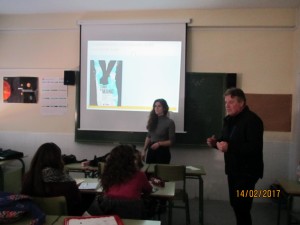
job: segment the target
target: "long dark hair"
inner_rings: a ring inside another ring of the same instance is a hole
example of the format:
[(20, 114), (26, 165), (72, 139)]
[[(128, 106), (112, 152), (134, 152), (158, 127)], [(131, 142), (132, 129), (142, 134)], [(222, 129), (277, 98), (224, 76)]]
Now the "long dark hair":
[(169, 111), (169, 107), (165, 99), (156, 99), (153, 104), (152, 109), (149, 116), (148, 122), (146, 127), (148, 131), (152, 131), (156, 129), (158, 122), (158, 117), (155, 112), (155, 105), (158, 101), (162, 106), (163, 108), (163, 112), (164, 116), (167, 116)]
[(35, 196), (43, 196), (45, 193), (44, 183), (42, 177), (42, 170), (47, 167), (54, 168), (63, 171), (64, 167), (64, 164), (62, 160), (61, 153), (61, 149), (54, 143), (44, 143), (39, 147), (32, 160), (30, 166), (29, 170), (25, 175), (23, 184), (22, 193)]
[(135, 163), (135, 158), (136, 160), (134, 148), (130, 145), (119, 145), (112, 149), (106, 163), (101, 179), (101, 183), (104, 191), (108, 191), (111, 186), (121, 184), (129, 180), (130, 180), (137, 171), (138, 170)]

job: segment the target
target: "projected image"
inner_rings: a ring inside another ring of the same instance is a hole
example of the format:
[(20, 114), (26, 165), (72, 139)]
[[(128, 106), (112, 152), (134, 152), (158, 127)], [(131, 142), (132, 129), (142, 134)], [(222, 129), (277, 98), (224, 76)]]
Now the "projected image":
[(122, 74), (122, 61), (111, 60), (107, 61), (103, 60), (90, 60), (90, 70), (91, 78), (90, 91), (91, 101), (90, 108), (95, 108), (112, 107), (121, 106), (121, 102)]
[(179, 102), (181, 50), (181, 43), (174, 41), (88, 41), (87, 85), (86, 94), (87, 103), (86, 108), (93, 110), (142, 111), (147, 112), (151, 110), (153, 99), (160, 98), (168, 99), (171, 112), (178, 112)]

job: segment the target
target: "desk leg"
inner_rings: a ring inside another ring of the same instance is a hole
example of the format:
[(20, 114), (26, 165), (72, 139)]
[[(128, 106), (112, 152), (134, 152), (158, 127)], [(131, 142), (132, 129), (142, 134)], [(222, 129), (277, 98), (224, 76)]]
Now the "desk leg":
[(281, 205), (282, 203), (281, 196), (278, 200), (278, 206), (277, 221), (277, 225), (280, 225), (280, 221), (281, 211)]
[(22, 179), (25, 173), (25, 165), (24, 161), (20, 158), (21, 159), (16, 159), (19, 160), (22, 166)]
[(172, 225), (172, 210), (173, 204), (172, 200), (169, 200), (168, 207), (168, 225)]
[(198, 179), (199, 184), (198, 185), (199, 202), (199, 223), (200, 225), (204, 225), (204, 207), (203, 203), (204, 199), (204, 195), (203, 180), (201, 175), (199, 176), (192, 176), (190, 175), (185, 177), (188, 179)]
[(84, 173), (85, 178), (96, 178), (97, 172), (98, 171), (89, 170), (85, 170)]
[(291, 215), (290, 215), (292, 210), (293, 200), (293, 196), (291, 195), (290, 194), (287, 198), (287, 225), (290, 225), (291, 223)]
[(2, 168), (0, 165), (0, 191), (4, 191), (4, 173)]
[(201, 176), (199, 178), (199, 224), (204, 225), (204, 208), (203, 203), (204, 197), (203, 184), (203, 180)]

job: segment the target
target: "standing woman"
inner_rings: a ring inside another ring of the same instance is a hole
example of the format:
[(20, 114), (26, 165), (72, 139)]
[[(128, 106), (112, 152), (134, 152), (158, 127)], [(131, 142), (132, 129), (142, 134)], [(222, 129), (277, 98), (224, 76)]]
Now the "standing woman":
[(147, 128), (148, 132), (145, 141), (143, 155), (143, 159), (148, 163), (154, 163), (169, 164), (171, 159), (170, 148), (173, 144), (175, 140), (175, 124), (173, 120), (168, 117), (169, 107), (165, 99), (156, 99), (153, 104), (153, 108), (149, 115), (149, 119), (147, 124)]

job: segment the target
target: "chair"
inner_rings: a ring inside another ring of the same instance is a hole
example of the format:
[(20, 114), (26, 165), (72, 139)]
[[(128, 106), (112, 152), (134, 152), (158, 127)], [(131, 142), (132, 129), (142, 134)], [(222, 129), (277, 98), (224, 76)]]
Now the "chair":
[(144, 205), (143, 200), (137, 199), (139, 200), (131, 200), (123, 199), (111, 198), (100, 195), (96, 196), (96, 197), (91, 205), (87, 211), (86, 210), (87, 215), (95, 216), (104, 215), (118, 215), (120, 218), (125, 219), (145, 219), (144, 216)]
[(104, 162), (99, 162), (98, 165), (98, 176), (100, 179), (103, 173), (104, 169), (106, 163)]
[(33, 200), (43, 212), (47, 215), (68, 215), (67, 205), (66, 200), (64, 196), (57, 196), (55, 197), (32, 197)]
[(291, 225), (300, 224), (300, 214), (299, 209), (294, 209), (297, 208), (292, 206), (294, 205), (293, 203), (295, 199), (295, 198), (299, 198), (299, 196), (294, 196), (288, 195), (286, 196), (285, 196), (287, 200), (287, 215), (288, 213), (287, 220), (287, 225)]
[[(185, 172), (186, 169), (184, 165), (176, 165), (162, 164), (158, 164), (156, 165), (155, 166), (155, 176), (159, 177), (165, 181), (172, 181), (176, 182), (176, 186), (180, 185), (182, 187), (178, 188), (176, 187), (175, 193), (175, 197), (171, 203), (171, 208), (180, 208), (185, 209), (186, 215), (186, 224), (190, 224), (190, 219), (189, 202), (188, 195), (186, 191), (186, 187)], [(181, 203), (179, 202), (183, 202), (183, 204)]]

